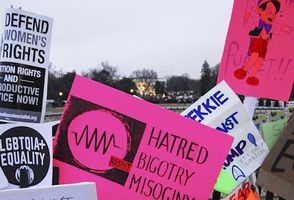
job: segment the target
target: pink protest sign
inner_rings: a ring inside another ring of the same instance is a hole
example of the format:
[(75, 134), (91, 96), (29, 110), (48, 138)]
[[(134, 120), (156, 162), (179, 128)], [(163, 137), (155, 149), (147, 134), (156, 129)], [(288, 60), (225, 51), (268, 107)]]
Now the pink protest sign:
[(236, 93), (251, 96), (275, 99), (279, 100), (288, 101), (292, 89), (294, 73), (294, 1), (286, 0), (235, 0), (230, 24), (228, 32), (218, 77), (218, 82), (225, 80), (232, 88)]
[(122, 92), (80, 76), (76, 76), (60, 124), (55, 140), (54, 149), (54, 165), (60, 168), (59, 183), (75, 183), (85, 181), (91, 181), (96, 182), (98, 199), (104, 200), (133, 199), (208, 199), (224, 161), (233, 141), (232, 137), (200, 124), (167, 110), (131, 96)]

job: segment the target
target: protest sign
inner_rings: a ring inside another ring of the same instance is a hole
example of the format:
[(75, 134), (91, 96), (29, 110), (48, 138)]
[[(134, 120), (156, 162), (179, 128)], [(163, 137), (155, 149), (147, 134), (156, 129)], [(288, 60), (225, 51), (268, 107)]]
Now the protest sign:
[(282, 0), (235, 0), (224, 50), (218, 76), (218, 82), (225, 80), (237, 94), (288, 101), (290, 96), (293, 83), (294, 71), (294, 5), (292, 1)]
[(248, 178), (231, 193), (225, 197), (220, 200), (237, 200), (241, 199), (246, 200), (259, 200), (258, 189), (256, 185), (256, 178), (255, 174), (253, 174)]
[(67, 102), (54, 142), (54, 166), (59, 168), (59, 183), (73, 183), (81, 181), (96, 181), (98, 197), (102, 200), (123, 199), (147, 199), (208, 199), (218, 174), (222, 166), (233, 139), (232, 137), (221, 133), (213, 129), (187, 119), (177, 114), (117, 90), (80, 76), (76, 76), (71, 89)]
[(268, 148), (267, 147), (251, 119), (249, 118), (248, 113), (238, 97), (226, 83), (224, 80), (181, 113), (181, 115), (209, 126), (230, 135), (234, 136), (234, 141), (231, 149), (225, 161), (217, 182), (215, 186), (215, 190), (227, 194), (240, 184), (260, 166), (268, 152)]
[(5, 14), (1, 46), (0, 57), (0, 119), (8, 121), (17, 121), (37, 123), (43, 121), (44, 117), (46, 103), (48, 70), (49, 64), (49, 54), (53, 19), (51, 18), (39, 15), (19, 9), (9, 8)]
[(96, 188), (95, 183), (80, 183), (76, 184), (69, 184), (54, 186), (33, 188), (19, 189), (6, 190), (0, 191), (0, 199), (3, 200), (59, 200), (97, 200), (96, 193)]
[(292, 116), (289, 121), (288, 124), (281, 135), (276, 142), (272, 148), (269, 154), (260, 168), (257, 180), (257, 184), (285, 199), (293, 199), (294, 195), (294, 175), (293, 171), (294, 157), (294, 117)]
[(286, 127), (288, 119), (281, 119), (273, 122), (269, 122), (262, 124), (263, 135), (265, 143), (266, 143), (270, 150), (283, 131), (284, 128)]
[(53, 123), (35, 124), (24, 123), (20, 124), (4, 124), (0, 125), (0, 169), (2, 169), (7, 181), (10, 183), (0, 189), (20, 188), (21, 170), (26, 170), (28, 174), (28, 186), (47, 186), (52, 184), (52, 127)]

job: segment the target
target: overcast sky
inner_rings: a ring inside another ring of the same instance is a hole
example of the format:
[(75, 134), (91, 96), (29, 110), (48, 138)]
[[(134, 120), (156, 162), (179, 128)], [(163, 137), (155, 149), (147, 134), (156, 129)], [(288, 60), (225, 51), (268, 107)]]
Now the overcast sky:
[(103, 0), (10, 0), (0, 0), (1, 26), (3, 22), (4, 10), (12, 5), (16, 7), (22, 6), (22, 9), (44, 15), (53, 17), (54, 21), (50, 56), (50, 60), (57, 69), (61, 69), (65, 72), (75, 70), (79, 73), (95, 67), (101, 68), (100, 61), (107, 61), (112, 65), (117, 67), (120, 75), (129, 76), (133, 70), (146, 68), (155, 70), (161, 78), (171, 75), (180, 75), (187, 73), (192, 78), (199, 78), (201, 66), (206, 59), (211, 67), (220, 62), (224, 45), (232, 8), (233, 0)]

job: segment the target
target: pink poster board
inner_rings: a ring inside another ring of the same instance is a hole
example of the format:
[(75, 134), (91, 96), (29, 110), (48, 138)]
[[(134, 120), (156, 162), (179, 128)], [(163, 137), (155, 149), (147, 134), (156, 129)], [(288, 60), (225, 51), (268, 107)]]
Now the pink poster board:
[(224, 161), (233, 141), (232, 137), (200, 124), (172, 112), (109, 87), (80, 76), (76, 76), (60, 124), (55, 140), (54, 149), (54, 165), (60, 168), (59, 180), (61, 184), (88, 181), (96, 182), (98, 199), (102, 200), (129, 199), (174, 199), (178, 198), (185, 199), (208, 199)]
[(225, 80), (232, 88), (236, 93), (245, 95), (279, 100), (288, 101), (293, 84), (294, 76), (294, 1), (286, 0), (235, 0), (224, 50), (218, 77), (218, 82)]

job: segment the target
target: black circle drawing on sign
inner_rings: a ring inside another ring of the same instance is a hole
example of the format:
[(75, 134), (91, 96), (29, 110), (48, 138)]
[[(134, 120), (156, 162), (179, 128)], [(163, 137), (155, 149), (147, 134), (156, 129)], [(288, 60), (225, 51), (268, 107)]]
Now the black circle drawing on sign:
[(28, 127), (14, 127), (4, 132), (0, 137), (0, 165), (6, 177), (10, 183), (16, 185), (20, 185), (19, 180), (20, 173), (20, 169), (27, 169), (29, 176), (29, 186), (35, 185), (41, 182), (45, 178), (47, 174), (49, 169), (50, 159), (50, 154), (48, 146), (46, 141), (40, 133), (33, 129)]

